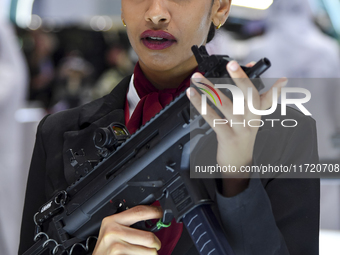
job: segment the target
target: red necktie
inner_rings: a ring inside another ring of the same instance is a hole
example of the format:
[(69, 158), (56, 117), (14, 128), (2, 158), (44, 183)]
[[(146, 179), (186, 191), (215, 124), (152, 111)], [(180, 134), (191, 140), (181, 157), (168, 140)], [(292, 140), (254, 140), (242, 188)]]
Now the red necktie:
[(134, 85), (137, 92), (140, 98), (140, 100), (135, 109), (127, 125), (128, 130), (131, 134), (135, 133), (137, 129), (143, 125), (159, 112), (175, 98), (179, 95), (190, 86), (190, 81), (191, 75), (186, 78), (179, 86), (178, 88), (170, 89), (159, 90), (154, 87), (151, 83), (144, 75), (138, 63), (137, 63), (134, 70)]
[[(190, 79), (191, 75), (186, 78), (179, 86), (179, 88), (159, 90), (154, 87), (147, 79), (143, 73), (138, 63), (137, 63), (134, 70), (134, 85), (138, 94), (141, 99), (137, 105), (127, 125), (128, 130), (132, 134), (159, 112), (177, 96), (190, 86)], [(176, 223), (175, 219), (173, 219), (170, 227), (161, 230), (155, 233), (158, 238), (160, 239), (162, 246), (158, 253), (160, 255), (170, 255), (175, 247), (182, 233), (183, 227), (183, 223)], [(153, 205), (159, 206), (159, 202), (157, 200)], [(125, 110), (127, 112), (129, 108), (127, 103)]]

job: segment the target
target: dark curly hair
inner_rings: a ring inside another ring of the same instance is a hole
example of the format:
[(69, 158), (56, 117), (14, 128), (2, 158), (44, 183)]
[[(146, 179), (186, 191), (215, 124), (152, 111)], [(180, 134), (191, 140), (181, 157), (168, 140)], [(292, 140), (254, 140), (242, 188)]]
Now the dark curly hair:
[(215, 27), (213, 23), (212, 23), (209, 30), (207, 39), (207, 43), (209, 42), (214, 38), (215, 34)]
[[(207, 43), (211, 41), (214, 38), (215, 34), (215, 27), (213, 23), (212, 22), (208, 33), (207, 39)], [(210, 10), (209, 12), (213, 11), (212, 10), (213, 5), (215, 0), (212, 0)]]

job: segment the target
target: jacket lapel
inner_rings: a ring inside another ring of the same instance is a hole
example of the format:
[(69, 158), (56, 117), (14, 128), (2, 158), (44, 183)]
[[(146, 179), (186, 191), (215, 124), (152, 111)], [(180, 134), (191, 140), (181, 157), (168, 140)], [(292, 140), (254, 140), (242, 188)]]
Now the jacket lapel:
[(103, 97), (83, 106), (80, 111), (79, 120), (79, 125), (80, 129), (85, 127), (97, 120), (103, 117), (115, 109), (120, 109), (124, 110), (124, 105), (128, 88), (130, 83), (131, 75), (124, 78), (111, 92), (111, 93)]

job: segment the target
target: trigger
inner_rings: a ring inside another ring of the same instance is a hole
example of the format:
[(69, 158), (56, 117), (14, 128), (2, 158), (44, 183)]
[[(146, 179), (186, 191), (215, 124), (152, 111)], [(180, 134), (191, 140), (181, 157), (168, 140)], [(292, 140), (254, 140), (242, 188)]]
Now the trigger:
[(163, 216), (162, 219), (159, 220), (156, 225), (157, 227), (156, 231), (157, 231), (163, 228), (166, 228), (171, 226), (171, 222), (174, 217), (171, 210), (167, 209), (163, 212)]
[(134, 223), (136, 224), (131, 225), (131, 227), (142, 230), (147, 231), (156, 232), (157, 230), (157, 223), (154, 223), (150, 220), (146, 220), (148, 221), (141, 221)]

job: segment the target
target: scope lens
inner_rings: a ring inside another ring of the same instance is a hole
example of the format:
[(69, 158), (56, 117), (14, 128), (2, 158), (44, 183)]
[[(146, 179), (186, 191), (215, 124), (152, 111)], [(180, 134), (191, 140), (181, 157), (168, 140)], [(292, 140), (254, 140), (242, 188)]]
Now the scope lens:
[(112, 129), (114, 133), (118, 136), (124, 136), (128, 135), (127, 133), (123, 128), (115, 126), (112, 126)]

